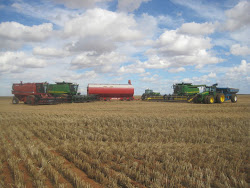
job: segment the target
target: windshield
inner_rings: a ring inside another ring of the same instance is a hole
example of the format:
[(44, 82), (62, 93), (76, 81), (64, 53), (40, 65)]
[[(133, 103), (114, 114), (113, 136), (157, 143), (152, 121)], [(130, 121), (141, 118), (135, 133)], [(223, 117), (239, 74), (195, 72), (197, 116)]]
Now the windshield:
[(78, 85), (73, 85), (73, 83), (70, 87), (71, 92), (77, 92), (78, 88)]

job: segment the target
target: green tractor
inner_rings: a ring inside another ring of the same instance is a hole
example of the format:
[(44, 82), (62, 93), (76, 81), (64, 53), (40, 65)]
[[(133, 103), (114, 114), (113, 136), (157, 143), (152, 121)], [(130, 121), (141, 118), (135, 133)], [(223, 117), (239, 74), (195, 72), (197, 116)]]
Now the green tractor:
[(217, 84), (215, 84), (211, 86), (207, 86), (205, 87), (203, 92), (199, 93), (194, 97), (193, 102), (196, 103), (212, 104), (215, 103), (223, 103), (225, 100), (225, 95), (217, 90)]
[(144, 100), (145, 100), (150, 97), (157, 97), (162, 95), (158, 92), (154, 92), (154, 91), (150, 89), (146, 89), (145, 91), (146, 92), (142, 94), (141, 99)]

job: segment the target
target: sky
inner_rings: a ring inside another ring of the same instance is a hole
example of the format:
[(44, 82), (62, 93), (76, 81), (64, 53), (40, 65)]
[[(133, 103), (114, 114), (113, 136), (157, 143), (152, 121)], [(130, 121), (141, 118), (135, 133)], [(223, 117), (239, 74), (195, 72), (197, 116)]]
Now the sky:
[(130, 79), (137, 95), (141, 95), (145, 89), (149, 88), (162, 94), (168, 94), (173, 92), (172, 85), (176, 83), (185, 82), (196, 84), (204, 84), (211, 85), (217, 82), (219, 87), (228, 87), (239, 88), (241, 94), (250, 94), (250, 0), (244, 0), (114, 0), (23, 0), (0, 0), (0, 96), (11, 96), (12, 84), (20, 82), (47, 82), (51, 83), (62, 81), (78, 83), (81, 94), (86, 94), (88, 83), (111, 84), (127, 84)]

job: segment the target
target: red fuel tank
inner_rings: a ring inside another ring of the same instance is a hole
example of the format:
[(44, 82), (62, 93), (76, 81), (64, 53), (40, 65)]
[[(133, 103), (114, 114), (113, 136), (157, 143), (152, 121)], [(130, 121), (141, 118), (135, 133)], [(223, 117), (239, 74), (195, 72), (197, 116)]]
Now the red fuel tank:
[(130, 81), (128, 82), (131, 84), (88, 84), (88, 85), (87, 89), (88, 95), (97, 95), (100, 97), (118, 98), (133, 98), (134, 92), (134, 87), (132, 86)]

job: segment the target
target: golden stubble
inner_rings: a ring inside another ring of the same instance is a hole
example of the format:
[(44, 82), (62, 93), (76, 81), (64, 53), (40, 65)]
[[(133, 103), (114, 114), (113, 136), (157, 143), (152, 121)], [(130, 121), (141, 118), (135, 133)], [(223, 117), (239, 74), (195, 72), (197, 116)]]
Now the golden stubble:
[(215, 104), (211, 105), (201, 104), (130, 101), (95, 102), (87, 103), (31, 106), (23, 104), (13, 105), (10, 98), (0, 98), (0, 184), (4, 187), (126, 187), (247, 187), (249, 182), (249, 155), (250, 95), (239, 95), (237, 103), (226, 102), (222, 104)]

